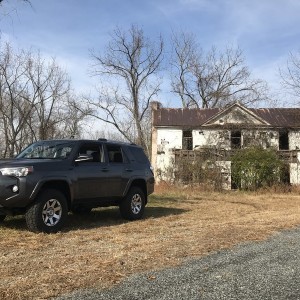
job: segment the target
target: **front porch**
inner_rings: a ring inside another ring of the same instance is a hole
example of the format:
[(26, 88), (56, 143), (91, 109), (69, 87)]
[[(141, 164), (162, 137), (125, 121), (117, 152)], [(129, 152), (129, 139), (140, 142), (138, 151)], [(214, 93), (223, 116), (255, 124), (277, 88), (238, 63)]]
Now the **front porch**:
[[(175, 157), (175, 161), (179, 158), (187, 158), (193, 160), (202, 160), (223, 161), (231, 161), (231, 157), (239, 150), (235, 149), (228, 150), (224, 149), (218, 149), (209, 147), (203, 148), (205, 147), (193, 150), (172, 149), (172, 153)], [(288, 163), (300, 163), (300, 149), (298, 150), (278, 150), (277, 153), (281, 159)]]
[[(228, 190), (235, 188), (232, 180), (231, 171), (231, 162), (232, 158), (237, 151), (238, 150), (231, 150), (208, 148), (200, 148), (202, 149), (190, 150), (173, 149), (172, 153), (174, 160), (174, 179), (186, 183), (195, 183), (207, 179), (212, 182), (217, 181), (216, 185)], [(280, 181), (286, 183), (295, 185), (300, 184), (300, 150), (281, 150), (276, 153), (285, 164), (284, 171), (280, 177)]]

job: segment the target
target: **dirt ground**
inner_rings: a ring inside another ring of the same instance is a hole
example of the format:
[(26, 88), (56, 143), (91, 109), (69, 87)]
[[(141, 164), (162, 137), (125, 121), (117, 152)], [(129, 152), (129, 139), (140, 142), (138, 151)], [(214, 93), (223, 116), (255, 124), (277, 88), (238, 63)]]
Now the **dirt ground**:
[(186, 259), (199, 257), (220, 249), (228, 248), (238, 243), (249, 240), (261, 240), (281, 229), (294, 227), (300, 224), (300, 193), (296, 191), (262, 191), (258, 193), (226, 192), (218, 193), (188, 187), (179, 189), (164, 185), (157, 188), (155, 194), (151, 196), (143, 221), (127, 222), (121, 219), (117, 208), (110, 208), (93, 210), (89, 216), (78, 217), (70, 214), (68, 224), (62, 232), (50, 235), (30, 233), (26, 228), (25, 218), (21, 217), (8, 218), (0, 227), (0, 299), (45, 299), (66, 293), (81, 288), (93, 287), (102, 288), (119, 282), (127, 276), (136, 272), (155, 270), (180, 264)]

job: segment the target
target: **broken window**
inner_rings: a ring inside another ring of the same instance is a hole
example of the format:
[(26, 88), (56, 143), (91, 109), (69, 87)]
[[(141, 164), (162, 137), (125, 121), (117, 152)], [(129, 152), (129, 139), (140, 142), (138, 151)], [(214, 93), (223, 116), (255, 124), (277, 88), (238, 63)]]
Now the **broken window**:
[(182, 148), (184, 150), (193, 150), (193, 142), (192, 131), (190, 130), (188, 131), (183, 131), (183, 135)]
[(289, 150), (289, 142), (288, 131), (283, 131), (279, 132), (279, 150)]
[(232, 131), (231, 134), (231, 148), (234, 149), (240, 149), (241, 147), (241, 131)]

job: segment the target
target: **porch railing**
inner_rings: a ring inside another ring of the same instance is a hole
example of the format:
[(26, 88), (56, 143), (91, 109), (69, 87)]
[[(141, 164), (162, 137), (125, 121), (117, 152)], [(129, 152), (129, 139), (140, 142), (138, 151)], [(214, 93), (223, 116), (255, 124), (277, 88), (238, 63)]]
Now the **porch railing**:
[[(191, 150), (173, 149), (172, 151), (176, 158), (187, 158), (192, 160), (199, 159), (207, 160), (208, 159), (218, 161), (230, 161), (232, 156), (238, 151), (234, 149), (230, 150), (223, 149), (205, 148), (200, 148), (195, 150)], [(291, 163), (300, 163), (300, 150), (278, 150), (277, 152), (280, 158), (285, 161)]]

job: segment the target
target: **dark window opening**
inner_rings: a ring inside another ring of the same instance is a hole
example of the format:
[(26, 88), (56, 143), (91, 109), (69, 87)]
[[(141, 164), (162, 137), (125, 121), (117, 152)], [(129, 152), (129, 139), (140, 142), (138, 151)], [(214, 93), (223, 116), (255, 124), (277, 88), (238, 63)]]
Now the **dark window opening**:
[(288, 132), (286, 131), (281, 131), (283, 132), (279, 132), (279, 150), (289, 150), (289, 143)]
[(182, 148), (184, 150), (193, 150), (193, 142), (192, 131), (183, 131), (183, 135)]
[(240, 149), (241, 147), (241, 131), (232, 131), (231, 134), (231, 148), (234, 149)]

